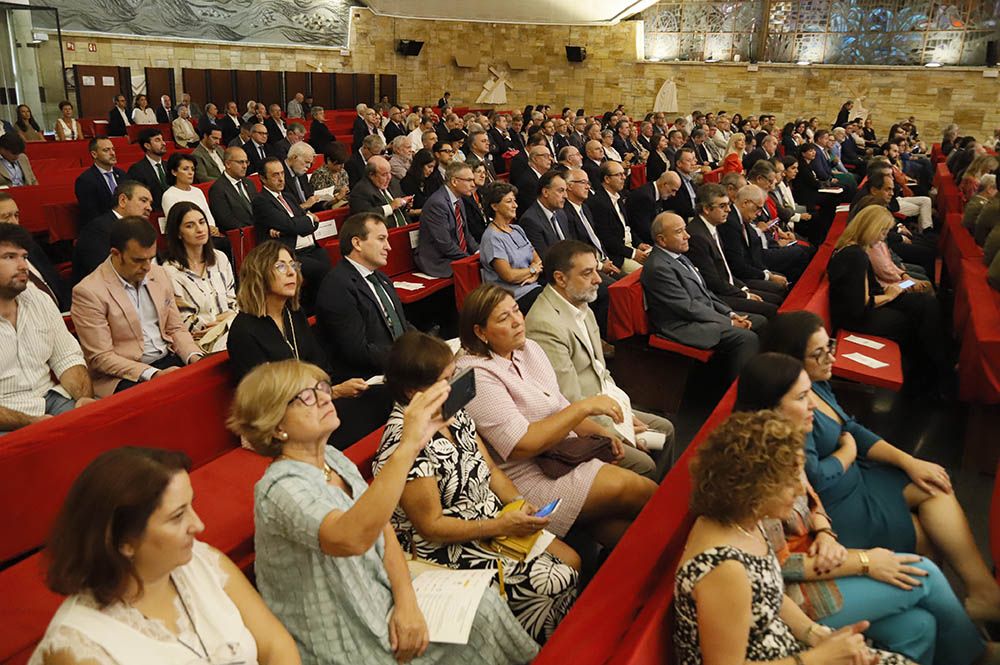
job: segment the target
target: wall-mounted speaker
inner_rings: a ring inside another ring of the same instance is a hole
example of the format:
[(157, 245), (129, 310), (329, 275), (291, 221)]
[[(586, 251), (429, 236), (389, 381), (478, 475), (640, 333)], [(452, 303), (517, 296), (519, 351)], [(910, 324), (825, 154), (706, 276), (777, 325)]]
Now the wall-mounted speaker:
[(586, 58), (587, 54), (586, 47), (582, 46), (576, 46), (566, 45), (565, 48), (568, 61), (573, 62), (583, 62)]
[(1000, 60), (998, 57), (998, 41), (994, 40), (991, 40), (986, 42), (986, 58), (985, 65), (988, 67), (996, 66)]
[(399, 54), (405, 56), (418, 56), (424, 44), (424, 41), (408, 40), (399, 40), (397, 44), (396, 51)]

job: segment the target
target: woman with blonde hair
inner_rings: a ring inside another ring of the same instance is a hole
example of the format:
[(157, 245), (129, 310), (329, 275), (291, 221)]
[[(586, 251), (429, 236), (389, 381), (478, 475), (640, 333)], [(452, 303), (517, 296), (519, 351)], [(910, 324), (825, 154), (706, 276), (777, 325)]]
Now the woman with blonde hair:
[(369, 486), (351, 460), (325, 443), (340, 424), (327, 373), (315, 366), (294, 359), (260, 365), (244, 377), (237, 388), (227, 425), (257, 452), (274, 460), (254, 489), (256, 579), (263, 598), (295, 638), (305, 665), (333, 664), (462, 663), (489, 665), (511, 665), (529, 662), (539, 650), (496, 592), (488, 588), (482, 595), (467, 645), (430, 644), (427, 624), (418, 604), (405, 557), (390, 523), (412, 465), (434, 432), (448, 425), (440, 416), (450, 386), (443, 380), (414, 395), (404, 411), (399, 445)]
[(987, 154), (981, 154), (975, 157), (963, 173), (959, 186), (963, 207), (979, 190), (981, 177), (986, 174), (996, 172), (1000, 166), (1000, 162), (995, 155)]
[(892, 214), (883, 206), (869, 206), (858, 213), (839, 238), (827, 267), (829, 282), (831, 322), (835, 331), (841, 328), (888, 338), (900, 343), (904, 358), (904, 371), (907, 375), (920, 373), (926, 388), (946, 396), (953, 388), (954, 374), (950, 340), (942, 324), (939, 303), (929, 292), (917, 292), (913, 287), (905, 288), (897, 283), (883, 287), (878, 280), (868, 254), (871, 247), (884, 240), (888, 231), (896, 224)]
[(743, 174), (744, 170), (742, 161), (746, 150), (746, 136), (738, 132), (732, 135), (728, 140), (724, 157), (721, 167), (723, 175), (732, 172)]

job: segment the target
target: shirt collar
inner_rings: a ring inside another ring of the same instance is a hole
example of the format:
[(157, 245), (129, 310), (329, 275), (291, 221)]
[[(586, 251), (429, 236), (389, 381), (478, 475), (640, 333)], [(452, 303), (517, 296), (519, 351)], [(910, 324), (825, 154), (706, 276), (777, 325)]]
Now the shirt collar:
[(137, 287), (130, 283), (121, 276), (112, 264), (112, 269), (120, 281), (123, 287), (127, 290), (133, 290), (138, 291), (142, 287), (147, 285), (148, 278), (148, 274), (139, 285), (138, 287)]
[(234, 187), (237, 187), (241, 180), (232, 177), (228, 172), (224, 170), (223, 174), (229, 181)]
[(162, 166), (162, 159), (154, 161), (148, 154), (145, 157), (154, 168), (155, 170), (156, 165), (161, 164)]
[(445, 184), (444, 188), (449, 199), (452, 208), (454, 208), (455, 204), (461, 199)]
[(373, 271), (354, 260), (349, 257), (344, 257), (361, 275), (363, 278), (367, 279), (367, 277), (375, 272)]
[(699, 215), (698, 218), (704, 225), (712, 237), (717, 240), (718, 238), (717, 231), (716, 227), (703, 217), (704, 216)]
[(605, 187), (604, 189), (613, 202), (617, 202), (620, 198), (621, 197), (620, 193), (616, 193), (612, 192)]
[(585, 309), (577, 306), (569, 302), (556, 288), (552, 287), (551, 292), (564, 304), (568, 307), (574, 318), (578, 321), (583, 321), (586, 317)]

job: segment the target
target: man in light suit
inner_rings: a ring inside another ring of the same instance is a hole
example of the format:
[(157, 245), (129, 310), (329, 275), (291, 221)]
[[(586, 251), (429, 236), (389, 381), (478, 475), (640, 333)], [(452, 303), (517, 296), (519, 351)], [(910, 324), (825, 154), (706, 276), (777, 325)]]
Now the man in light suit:
[[(326, 350), (331, 363), (333, 379), (338, 382), (358, 377), (366, 379), (384, 373), (392, 345), (409, 327), (403, 306), (390, 279), (381, 271), (387, 264), (390, 248), (387, 228), (381, 216), (371, 211), (351, 215), (345, 220), (338, 232), (342, 258), (324, 278), (317, 297), (317, 336)], [(352, 444), (386, 422), (393, 403), (383, 383), (371, 386), (355, 398), (335, 401), (344, 433), (336, 431), (329, 442), (342, 449)]]
[(127, 103), (124, 95), (119, 94), (113, 99), (114, 105), (110, 111), (108, 116), (107, 135), (116, 137), (127, 136), (127, 127), (132, 124), (129, 118), (126, 108)]
[(366, 165), (366, 177), (362, 178), (351, 191), (349, 197), (349, 205), (352, 213), (376, 213), (384, 218), (384, 224), (390, 228), (404, 226), (409, 222), (405, 212), (412, 198), (404, 196), (396, 179), (392, 177), (390, 162), (381, 156), (373, 156)]
[[(555, 243), (544, 257), (545, 287), (525, 317), (526, 335), (542, 347), (555, 370), (561, 393), (572, 403), (591, 397), (615, 391), (617, 387), (607, 366), (595, 316), (589, 305), (596, 299), (601, 282), (598, 258), (594, 248), (577, 241), (568, 240)], [(635, 435), (628, 443), (643, 445), (641, 434), (649, 429), (663, 433), (666, 439), (658, 466), (665, 471), (673, 460), (674, 427), (667, 419), (633, 410)], [(662, 474), (655, 474), (652, 462), (641, 447), (626, 446), (625, 467), (657, 480)], [(611, 432), (615, 431), (613, 422), (604, 416), (596, 419)]]
[(656, 334), (679, 343), (702, 349), (712, 349), (719, 355), (725, 374), (723, 379), (727, 385), (737, 377), (742, 366), (758, 351), (759, 343), (756, 331), (766, 326), (766, 318), (753, 314), (741, 314), (733, 310), (710, 292), (699, 272), (684, 254), (688, 251), (689, 235), (686, 230), (684, 220), (674, 213), (664, 211), (654, 219), (651, 229), (655, 244), (640, 276), (652, 331)]
[(126, 172), (115, 166), (117, 159), (113, 142), (105, 137), (96, 137), (90, 140), (88, 148), (94, 164), (81, 173), (75, 181), (74, 188), (79, 207), (81, 229), (94, 218), (110, 210), (115, 204), (114, 193), (120, 181), (126, 178)]
[(213, 184), (208, 193), (209, 206), (213, 217), (221, 230), (225, 231), (245, 227), (252, 226), (254, 222), (251, 202), (258, 193), (256, 186), (252, 180), (246, 177), (248, 159), (242, 148), (235, 147), (226, 149), (223, 158), (225, 169), (220, 177)]
[(160, 129), (154, 126), (142, 130), (138, 137), (138, 143), (146, 155), (130, 167), (127, 175), (128, 179), (145, 185), (153, 197), (153, 210), (161, 210), (161, 202), (163, 193), (169, 186), (167, 182), (165, 157), (167, 148)]
[(222, 138), (222, 130), (218, 127), (214, 127), (203, 135), (198, 145), (191, 153), (196, 162), (196, 168), (195, 181), (199, 183), (213, 182), (220, 177), (225, 169), (224, 152), (220, 146)]
[(144, 218), (127, 217), (113, 222), (111, 230), (111, 251), (108, 259), (74, 288), (71, 314), (90, 373), (96, 396), (102, 397), (115, 393), (197, 361), (204, 355), (192, 338), (178, 311), (170, 278), (154, 261), (156, 254), (156, 232)]
[(297, 92), (292, 99), (288, 101), (286, 108), (286, 115), (289, 119), (304, 118), (303, 102), (305, 98), (303, 93)]
[(421, 213), (418, 245), (414, 254), (415, 263), (421, 271), (434, 277), (447, 278), (452, 276), (451, 262), (474, 254), (478, 249), (478, 244), (468, 228), (466, 208), (462, 197), (470, 196), (475, 186), (471, 168), (462, 162), (450, 162), (446, 168), (445, 183), (427, 199)]
[(38, 182), (25, 151), (26, 147), (24, 139), (16, 132), (10, 132), (0, 136), (0, 187), (13, 187), (37, 185)]
[(567, 188), (566, 180), (556, 171), (549, 171), (540, 176), (537, 199), (521, 215), (518, 222), (540, 258), (545, 257), (550, 247), (560, 241), (573, 237), (563, 208), (565, 203)]

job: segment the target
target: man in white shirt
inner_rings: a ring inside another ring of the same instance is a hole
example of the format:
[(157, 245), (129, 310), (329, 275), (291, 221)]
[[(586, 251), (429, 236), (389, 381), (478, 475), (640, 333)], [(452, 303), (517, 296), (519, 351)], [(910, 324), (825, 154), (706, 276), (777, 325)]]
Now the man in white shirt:
[(298, 118), (303, 118), (304, 116), (302, 104), (304, 100), (304, 94), (298, 91), (294, 96), (287, 104), (287, 116), (289, 119)]
[(408, 134), (413, 151), (416, 152), (425, 147), (424, 145), (423, 136), (425, 132), (434, 132), (434, 123), (433, 118), (429, 116), (424, 116), (417, 127)]
[(14, 430), (62, 413), (93, 400), (93, 389), (79, 344), (66, 328), (58, 309), (52, 299), (34, 286), (28, 256), (31, 240), (30, 234), (17, 224), (0, 222), (0, 367), (6, 368), (0, 379), (0, 433)]

